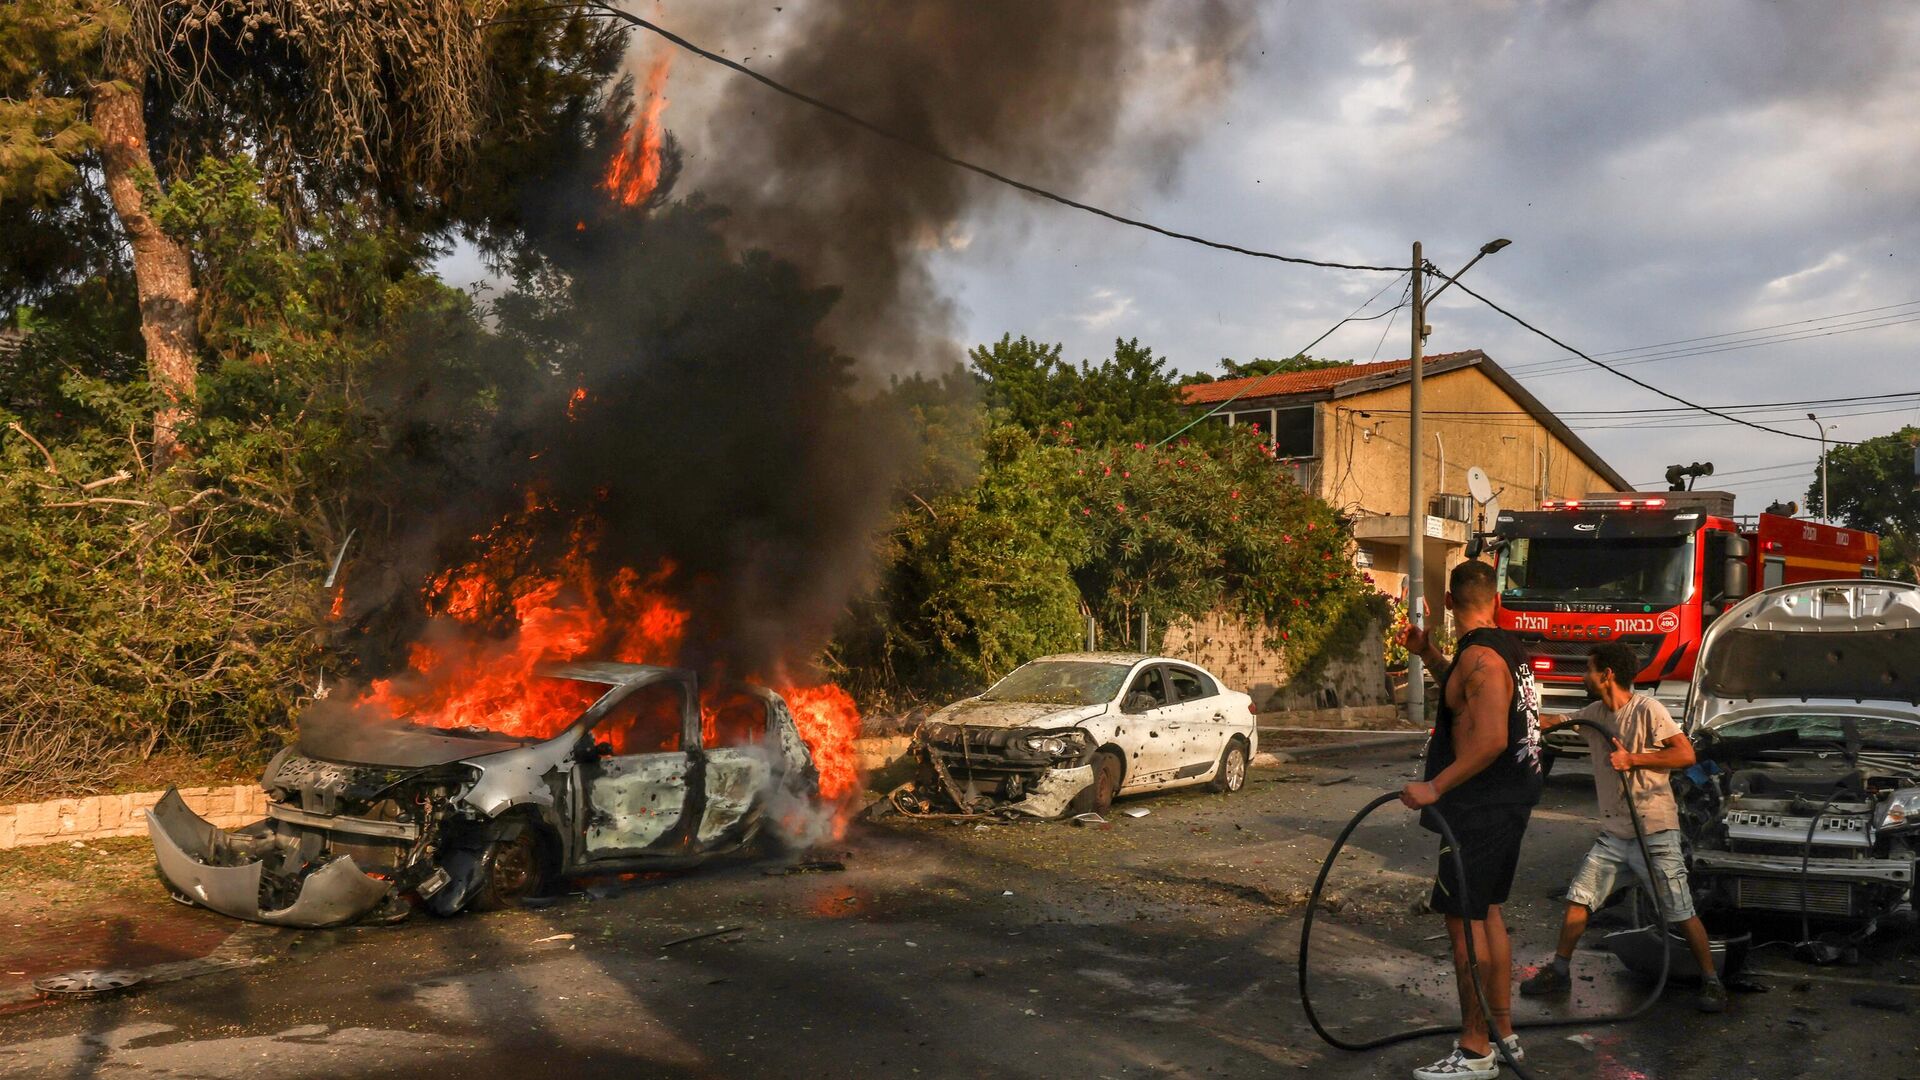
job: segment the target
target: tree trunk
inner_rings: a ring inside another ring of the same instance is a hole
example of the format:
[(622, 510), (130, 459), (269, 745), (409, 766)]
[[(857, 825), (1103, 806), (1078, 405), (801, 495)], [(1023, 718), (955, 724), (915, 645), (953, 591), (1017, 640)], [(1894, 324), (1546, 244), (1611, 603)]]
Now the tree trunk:
[(150, 379), (164, 399), (154, 418), (152, 461), (156, 469), (165, 469), (179, 454), (178, 428), (188, 419), (195, 395), (198, 298), (187, 248), (163, 231), (147, 212), (137, 178), (153, 176), (144, 115), (143, 72), (131, 70), (119, 72), (120, 80), (97, 83), (91, 91), (91, 121), (99, 135), (105, 182), (116, 214), (131, 244)]

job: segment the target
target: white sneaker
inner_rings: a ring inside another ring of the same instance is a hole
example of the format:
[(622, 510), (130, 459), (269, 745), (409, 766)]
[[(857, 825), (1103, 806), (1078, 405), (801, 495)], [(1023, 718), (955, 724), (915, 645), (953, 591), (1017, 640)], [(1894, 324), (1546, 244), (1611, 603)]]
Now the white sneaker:
[(1456, 1045), (1447, 1057), (1412, 1072), (1415, 1080), (1495, 1080), (1500, 1074), (1496, 1052), (1483, 1057), (1470, 1057)]
[[(1500, 1041), (1507, 1051), (1507, 1057), (1515, 1064), (1524, 1062), (1525, 1054), (1517, 1033)], [(1498, 1060), (1502, 1060), (1501, 1056), (1497, 1050), (1493, 1050), (1492, 1055)], [(1460, 1048), (1460, 1043), (1456, 1039), (1452, 1045), (1456, 1051)]]

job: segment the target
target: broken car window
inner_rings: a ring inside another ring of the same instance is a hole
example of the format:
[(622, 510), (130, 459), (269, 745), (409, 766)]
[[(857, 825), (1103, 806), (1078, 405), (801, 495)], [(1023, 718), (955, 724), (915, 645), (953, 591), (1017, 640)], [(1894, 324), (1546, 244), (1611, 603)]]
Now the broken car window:
[(744, 692), (735, 692), (721, 695), (717, 701), (703, 702), (702, 715), (702, 743), (707, 748), (749, 746), (764, 744), (768, 723), (768, 705), (763, 699)]
[(1127, 697), (1131, 699), (1135, 694), (1146, 694), (1154, 700), (1151, 708), (1158, 708), (1169, 704), (1164, 684), (1158, 667), (1149, 667), (1140, 673), (1129, 688)]
[(1200, 674), (1179, 668), (1170, 667), (1166, 669), (1176, 700), (1186, 702), (1212, 696), (1217, 692), (1211, 680)]
[(618, 756), (681, 751), (685, 689), (677, 682), (660, 682), (639, 688), (617, 703), (593, 728), (593, 739), (611, 744), (611, 753)]
[(982, 695), (980, 701), (1027, 702), (1073, 706), (1102, 704), (1113, 700), (1129, 669), (1127, 665), (1086, 661), (1038, 661), (1023, 666), (1008, 675)]

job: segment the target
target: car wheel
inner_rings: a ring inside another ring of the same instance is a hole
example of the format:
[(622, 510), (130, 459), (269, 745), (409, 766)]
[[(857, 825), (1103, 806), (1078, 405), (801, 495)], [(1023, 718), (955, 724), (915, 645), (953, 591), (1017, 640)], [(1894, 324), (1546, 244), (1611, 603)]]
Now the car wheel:
[(539, 833), (533, 827), (522, 827), (510, 838), (494, 841), (484, 856), (483, 878), (467, 906), (467, 910), (479, 912), (498, 910), (511, 906), (528, 897), (538, 895), (545, 884), (545, 868)]
[(1069, 814), (1093, 813), (1103, 815), (1109, 812), (1120, 787), (1123, 773), (1123, 764), (1119, 756), (1109, 751), (1101, 751), (1096, 753), (1092, 762), (1093, 770), (1093, 782), (1075, 798), (1069, 809)]
[(1245, 744), (1237, 738), (1229, 741), (1209, 788), (1215, 793), (1230, 794), (1242, 789), (1246, 779), (1248, 761)]

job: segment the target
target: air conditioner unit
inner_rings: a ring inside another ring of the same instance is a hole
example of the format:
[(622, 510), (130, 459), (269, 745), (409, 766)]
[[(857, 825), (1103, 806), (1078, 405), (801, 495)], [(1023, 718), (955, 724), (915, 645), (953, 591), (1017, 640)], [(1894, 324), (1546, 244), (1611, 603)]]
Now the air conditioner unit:
[(1456, 521), (1469, 522), (1473, 521), (1473, 501), (1469, 495), (1441, 493), (1431, 497), (1429, 507), (1429, 515)]

